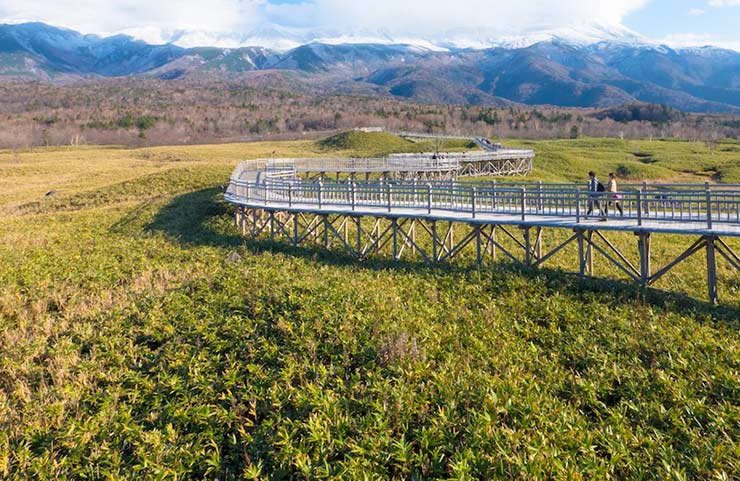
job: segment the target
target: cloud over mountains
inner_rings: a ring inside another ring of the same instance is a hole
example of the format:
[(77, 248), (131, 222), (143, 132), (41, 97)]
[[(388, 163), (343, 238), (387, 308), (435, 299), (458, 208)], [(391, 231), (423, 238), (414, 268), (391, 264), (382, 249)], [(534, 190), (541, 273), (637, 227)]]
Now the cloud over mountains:
[(647, 0), (612, 0), (608, 2), (584, 2), (580, 0), (534, 0), (523, 2), (480, 0), (461, 0), (454, 2), (439, 0), (376, 0), (372, 2), (349, 2), (345, 0), (311, 0), (305, 1), (265, 0), (162, 0), (156, 2), (141, 0), (0, 0), (0, 22), (13, 23), (40, 21), (84, 32), (103, 34), (126, 33), (153, 43), (171, 42), (193, 46), (195, 39), (221, 38), (222, 43), (241, 45), (240, 41), (266, 29), (299, 31), (308, 36), (330, 32), (337, 36), (370, 32), (374, 35), (381, 35), (431, 38), (458, 29), (472, 29), (493, 36), (515, 35), (535, 29), (550, 28), (596, 23), (617, 26), (627, 14), (643, 6)]

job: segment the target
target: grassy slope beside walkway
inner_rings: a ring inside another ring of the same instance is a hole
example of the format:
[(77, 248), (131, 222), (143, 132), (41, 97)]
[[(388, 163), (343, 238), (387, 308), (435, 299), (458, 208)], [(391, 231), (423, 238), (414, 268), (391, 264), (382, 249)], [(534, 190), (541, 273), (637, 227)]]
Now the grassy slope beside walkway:
[[(479, 271), (461, 263), (432, 269), (413, 262), (397, 265), (381, 259), (361, 264), (317, 250), (242, 241), (233, 229), (231, 209), (221, 201), (221, 187), (240, 158), (261, 156), (326, 155), (327, 147), (307, 142), (142, 149), (79, 148), (0, 153), (0, 479), (473, 479), (731, 479), (740, 477), (740, 282), (727, 268), (722, 269), (724, 306), (716, 309), (679, 295), (637, 291), (619, 280), (581, 281), (554, 268), (569, 264), (568, 255), (543, 272), (522, 272), (502, 261), (500, 268)], [(706, 178), (708, 172), (729, 171), (740, 146), (720, 145), (713, 155), (701, 144), (661, 142), (621, 143), (589, 139), (533, 143), (539, 153), (536, 174), (546, 180), (577, 180), (596, 157), (598, 170), (645, 166), (645, 176)], [(702, 258), (695, 258), (660, 286), (703, 295)], [(656, 254), (673, 254), (682, 248), (677, 239), (655, 244)], [(234, 265), (223, 262), (234, 249), (244, 258)], [(656, 161), (647, 164), (629, 155), (648, 152)], [(635, 241), (626, 237), (614, 239), (625, 247)], [(355, 154), (382, 153), (372, 147)]]

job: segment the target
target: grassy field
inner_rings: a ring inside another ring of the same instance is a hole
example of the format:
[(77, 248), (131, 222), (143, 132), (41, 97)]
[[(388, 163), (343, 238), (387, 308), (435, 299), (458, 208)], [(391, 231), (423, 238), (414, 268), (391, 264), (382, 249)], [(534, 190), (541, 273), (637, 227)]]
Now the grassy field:
[(657, 140), (653, 141), (623, 141), (616, 139), (580, 139), (541, 142), (527, 141), (510, 143), (535, 149), (538, 156), (534, 177), (543, 180), (561, 180), (578, 181), (584, 179), (589, 170), (593, 170), (604, 179), (609, 171), (617, 172), (622, 179), (635, 180), (685, 182), (707, 182), (740, 183), (740, 143), (725, 140), (710, 148), (705, 143)]
[[(252, 157), (342, 154), (377, 155), (399, 148), (396, 138), (378, 142), (362, 137), (320, 143), (300, 142), (167, 147), (133, 150), (101, 147), (0, 151), (0, 479), (727, 479), (740, 479), (740, 278), (721, 264), (723, 306), (715, 308), (685, 295), (704, 297), (703, 258), (693, 258), (657, 286), (680, 294), (634, 289), (599, 264), (601, 280), (581, 280), (558, 269), (573, 266), (569, 251), (548, 269), (529, 273), (506, 263), (479, 271), (465, 258), (450, 266), (431, 268), (412, 261), (395, 265), (382, 257), (359, 265), (344, 256), (261, 241), (245, 243), (235, 231), (231, 209), (221, 201), (223, 185), (239, 160)], [(740, 143), (720, 143), (712, 150), (697, 142), (582, 140), (521, 143), (539, 152), (532, 180), (583, 180), (588, 170), (624, 172), (639, 180), (739, 180)], [(675, 255), (691, 241), (667, 236), (654, 242), (655, 256)], [(627, 249), (635, 238), (614, 236), (614, 242)], [(234, 250), (243, 257), (238, 263), (225, 262)], [(554, 231), (545, 240), (550, 246), (562, 235)], [(429, 144), (401, 147), (424, 150)]]

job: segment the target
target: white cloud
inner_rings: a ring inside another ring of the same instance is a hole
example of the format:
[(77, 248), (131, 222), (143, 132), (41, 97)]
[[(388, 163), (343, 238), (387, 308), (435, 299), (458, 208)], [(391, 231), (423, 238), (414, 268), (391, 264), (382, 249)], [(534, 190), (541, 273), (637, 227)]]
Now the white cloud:
[(261, 7), (265, 0), (210, 0), (206, 2), (193, 0), (67, 0), (0, 0), (0, 22), (16, 23), (31, 21), (41, 21), (52, 25), (66, 27), (86, 33), (108, 34), (112, 33), (127, 32), (143, 36), (148, 40), (181, 29), (199, 29), (211, 31), (237, 31), (258, 24), (262, 19)]
[(608, 2), (585, 2), (581, 0), (534, 0), (522, 1), (500, 0), (388, 0), (359, 1), (337, 0), (307, 0), (301, 3), (273, 4), (265, 0), (0, 0), (0, 22), (40, 21), (89, 33), (104, 34), (126, 32), (149, 41), (165, 41), (176, 37), (179, 30), (193, 30), (238, 36), (269, 24), (293, 28), (319, 28), (346, 32), (360, 29), (391, 32), (396, 35), (428, 35), (439, 31), (470, 28), (487, 30), (492, 34), (510, 34), (542, 26), (553, 27), (595, 22), (608, 25), (617, 24), (629, 13), (643, 6), (649, 0), (612, 0)]
[(676, 48), (682, 48), (708, 46), (708, 45), (734, 50), (740, 52), (740, 41), (730, 41), (718, 39), (706, 34), (683, 33), (670, 35), (660, 40), (660, 43)]
[(740, 0), (710, 0), (709, 3), (710, 6), (718, 7), (731, 6), (740, 6)]
[(443, 0), (382, 0), (349, 2), (345, 0), (316, 0), (315, 4), (318, 20), (324, 24), (344, 24), (357, 28), (381, 28), (393, 31), (400, 30), (410, 34), (429, 33), (442, 29), (446, 30), (458, 28), (485, 28), (493, 32), (513, 32), (530, 29), (534, 26), (557, 26), (593, 22), (605, 24), (619, 24), (626, 14), (644, 5), (647, 0), (615, 0), (607, 2), (584, 2), (580, 0), (535, 0), (521, 1), (461, 0), (454, 2)]
[(705, 14), (706, 13), (705, 10), (696, 8), (693, 8), (688, 11), (688, 15), (691, 16), (701, 16)]

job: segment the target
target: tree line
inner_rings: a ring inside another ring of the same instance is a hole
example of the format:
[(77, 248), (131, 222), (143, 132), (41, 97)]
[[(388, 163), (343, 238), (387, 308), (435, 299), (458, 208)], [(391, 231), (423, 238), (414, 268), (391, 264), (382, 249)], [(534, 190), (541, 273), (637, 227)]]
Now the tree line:
[(636, 104), (597, 110), (513, 105), (508, 107), (422, 104), (383, 96), (323, 94), (320, 90), (294, 89), (284, 85), (270, 86), (266, 80), (257, 85), (246, 81), (166, 81), (154, 79), (121, 79), (74, 85), (54, 85), (38, 82), (0, 84), (0, 148), (19, 148), (50, 145), (88, 144), (119, 144), (134, 146), (240, 141), (271, 138), (282, 139), (369, 126), (382, 127), (387, 129), (485, 136), (491, 138), (525, 138), (538, 139), (571, 138), (582, 136), (634, 138), (673, 138), (713, 142), (725, 138), (740, 138), (740, 119), (730, 115), (686, 114), (662, 105)]

